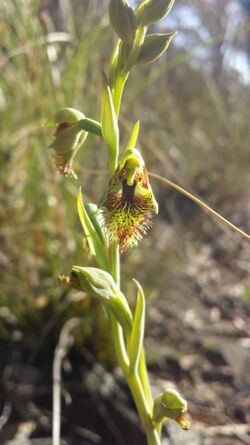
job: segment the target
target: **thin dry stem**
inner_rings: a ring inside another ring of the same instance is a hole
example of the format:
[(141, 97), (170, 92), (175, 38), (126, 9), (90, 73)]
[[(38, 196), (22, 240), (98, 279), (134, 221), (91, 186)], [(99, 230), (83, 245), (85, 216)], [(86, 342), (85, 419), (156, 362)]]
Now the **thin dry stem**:
[(201, 200), (192, 194), (175, 183), (157, 174), (150, 172), (149, 171), (149, 175), (154, 178), (158, 180), (159, 180), (187, 197), (194, 202), (203, 209), (203, 210), (216, 218), (231, 229), (239, 234), (249, 241), (250, 239), (250, 235), (245, 232), (233, 224), (214, 210)]

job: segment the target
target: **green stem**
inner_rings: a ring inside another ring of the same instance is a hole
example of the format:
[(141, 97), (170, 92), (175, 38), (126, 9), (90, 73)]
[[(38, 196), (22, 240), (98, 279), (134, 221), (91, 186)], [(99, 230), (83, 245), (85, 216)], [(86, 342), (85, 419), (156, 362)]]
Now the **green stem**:
[(111, 246), (111, 274), (113, 277), (118, 287), (119, 289), (120, 287), (120, 259), (119, 246), (118, 244), (114, 242)]
[(129, 360), (127, 355), (125, 343), (122, 329), (118, 322), (113, 314), (110, 314), (113, 337), (115, 346), (116, 353), (118, 360), (119, 363), (125, 375), (128, 373), (129, 367)]
[(153, 402), (150, 385), (147, 368), (146, 364), (144, 348), (142, 348), (142, 349), (139, 361), (139, 375), (144, 391), (147, 402), (151, 410), (153, 409)]
[(84, 118), (80, 120), (78, 124), (80, 125), (81, 129), (82, 129), (88, 132), (93, 133), (101, 137), (102, 137), (102, 128), (100, 123), (99, 122), (89, 118)]
[(148, 443), (148, 445), (161, 445), (160, 438), (156, 429), (153, 423), (150, 410), (148, 408), (147, 402), (145, 396), (140, 379), (139, 379), (138, 375), (134, 374), (127, 375), (127, 381), (134, 399), (140, 418), (146, 432)]
[[(141, 421), (145, 429), (146, 435), (147, 435), (148, 445), (160, 445), (160, 437), (152, 421), (152, 402), (148, 404), (148, 397), (151, 400), (150, 390), (144, 391), (145, 382), (148, 389), (149, 387), (144, 356), (144, 351), (141, 356), (139, 367), (139, 374), (132, 372), (131, 374), (129, 367), (129, 360), (127, 354), (123, 332), (121, 327), (113, 315), (111, 315), (111, 319), (113, 335), (117, 357), (126, 378), (137, 407)], [(116, 243), (112, 243), (111, 252), (112, 275), (118, 286), (120, 283), (120, 256), (118, 246)], [(141, 375), (142, 374), (144, 385), (141, 380)]]
[[(136, 32), (136, 36), (126, 62), (124, 70), (118, 74), (115, 80), (113, 90), (113, 97), (114, 105), (117, 117), (118, 119), (119, 114), (122, 96), (125, 84), (129, 74), (130, 70), (137, 58), (146, 35), (147, 28), (140, 26)], [(114, 64), (114, 59), (113, 62)]]
[[(143, 349), (140, 356), (138, 372), (131, 371), (126, 346), (123, 330), (115, 317), (111, 313), (111, 319), (113, 335), (117, 357), (134, 399), (139, 415), (147, 436), (148, 445), (161, 445), (160, 436), (158, 433), (152, 420), (152, 405), (153, 405), (146, 366), (144, 350)], [(128, 77), (128, 71), (123, 73), (118, 74), (114, 81), (114, 85), (112, 92), (115, 110), (118, 119), (123, 92), (126, 81)], [(111, 246), (111, 274), (120, 290), (120, 259), (119, 244), (114, 242)], [(145, 36), (142, 36), (144, 30), (140, 30), (139, 35), (137, 35), (137, 46)], [(116, 169), (117, 165), (114, 166)]]
[[(124, 337), (122, 328), (116, 319), (113, 314), (110, 314), (114, 341), (115, 345), (116, 352), (119, 363), (124, 373), (127, 374), (129, 367), (129, 361), (126, 349)], [(117, 243), (113, 243), (111, 247), (111, 273), (118, 287), (120, 288), (120, 258), (119, 247)]]

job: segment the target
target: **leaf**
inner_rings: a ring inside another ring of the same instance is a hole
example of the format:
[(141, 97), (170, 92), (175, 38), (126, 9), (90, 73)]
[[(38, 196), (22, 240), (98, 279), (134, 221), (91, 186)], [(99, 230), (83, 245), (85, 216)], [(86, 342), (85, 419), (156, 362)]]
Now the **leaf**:
[(89, 245), (90, 251), (97, 261), (101, 268), (107, 271), (111, 270), (110, 269), (110, 265), (105, 243), (100, 239), (99, 235), (94, 226), (83, 203), (82, 199), (81, 188), (79, 188), (77, 199), (77, 205), (79, 217), (87, 239)]
[(105, 236), (104, 232), (101, 225), (100, 218), (98, 218), (100, 214), (100, 211), (96, 205), (92, 203), (89, 203), (85, 205), (85, 208), (92, 223), (100, 239), (103, 244), (107, 244), (107, 240)]
[(109, 152), (109, 157), (110, 167), (111, 173), (114, 173), (116, 167), (119, 151), (119, 128), (114, 106), (113, 100), (110, 88), (108, 84), (107, 79), (105, 74), (103, 74), (103, 85), (101, 107), (101, 119), (102, 131), (103, 137), (108, 146)]
[(130, 368), (132, 372), (137, 372), (139, 361), (140, 355), (142, 350), (143, 344), (145, 325), (145, 311), (146, 309), (144, 292), (140, 284), (134, 279), (134, 281), (138, 289), (137, 296), (137, 301), (133, 323), (132, 331), (129, 344), (129, 350)]
[(134, 126), (127, 145), (125, 151), (136, 147), (137, 141), (138, 136), (140, 128), (140, 121), (137, 121)]

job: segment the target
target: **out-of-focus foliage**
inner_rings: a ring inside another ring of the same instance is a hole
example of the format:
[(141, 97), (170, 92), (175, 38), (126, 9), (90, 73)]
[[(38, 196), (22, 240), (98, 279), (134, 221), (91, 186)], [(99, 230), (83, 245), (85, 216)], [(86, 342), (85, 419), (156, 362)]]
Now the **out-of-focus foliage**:
[[(0, 160), (1, 164), (0, 255), (1, 282), (0, 287), (0, 336), (6, 336), (17, 327), (45, 337), (52, 331), (56, 333), (66, 318), (82, 311), (84, 318), (83, 338), (91, 337), (98, 350), (103, 352), (105, 318), (101, 309), (88, 300), (78, 300), (78, 295), (66, 291), (57, 285), (56, 278), (61, 271), (68, 272), (73, 264), (93, 265), (82, 237), (76, 209), (77, 187), (81, 184), (90, 201), (98, 202), (107, 181), (107, 156), (103, 146), (97, 138), (89, 137), (77, 159), (79, 181), (61, 177), (56, 173), (51, 154), (47, 147), (51, 137), (42, 125), (60, 107), (76, 107), (87, 116), (98, 119), (97, 112), (101, 86), (101, 72), (110, 56), (110, 49), (115, 38), (109, 27), (107, 14), (108, 2), (99, 0), (62, 2), (52, 1), (2, 0), (0, 4)], [(192, 2), (179, 0), (174, 10), (174, 18), (160, 23), (160, 32), (179, 29), (179, 37), (167, 55), (151, 66), (134, 68), (127, 86), (125, 104), (121, 111), (122, 131), (121, 136), (125, 146), (135, 120), (141, 119), (140, 146), (150, 169), (172, 178), (198, 194), (236, 223), (248, 230), (245, 212), (249, 191), (249, 143), (250, 139), (249, 116), (250, 98), (248, 93), (249, 85), (245, 84), (230, 58), (243, 49), (244, 32), (243, 23), (245, 19), (243, 14), (235, 35), (230, 34), (230, 15), (229, 4), (214, 1)], [(131, 251), (124, 259), (126, 266), (124, 274), (125, 288), (132, 292), (131, 278), (135, 276), (146, 283), (149, 296), (166, 296), (166, 290), (176, 298), (185, 288), (184, 277), (203, 241), (210, 243), (214, 235), (220, 236), (220, 232), (184, 199), (159, 184), (154, 184), (161, 211), (152, 233), (138, 248)], [(238, 204), (232, 206), (232, 199)]]
[[(60, 325), (75, 312), (87, 312), (84, 327), (87, 336), (91, 333), (96, 322), (86, 309), (94, 303), (69, 302), (71, 297), (57, 284), (57, 276), (62, 271), (68, 271), (75, 262), (81, 264), (88, 261), (88, 252), (83, 246), (81, 231), (76, 209), (76, 194), (79, 183), (59, 176), (55, 169), (52, 157), (52, 151), (47, 148), (52, 135), (42, 126), (56, 110), (69, 104), (95, 117), (101, 67), (105, 59), (111, 37), (107, 31), (108, 21), (106, 16), (98, 15), (97, 2), (71, 2), (66, 10), (60, 9), (57, 2), (23, 1), (17, 2), (3, 1), (0, 5), (0, 37), (1, 42), (0, 69), (0, 129), (1, 133), (0, 152), (1, 170), (0, 185), (1, 189), (0, 228), (1, 248), (0, 258), (1, 276), (1, 335), (8, 335), (8, 325), (12, 324), (35, 333), (42, 329), (41, 337)], [(82, 165), (91, 165), (97, 169), (105, 167), (106, 155), (102, 154), (98, 163), (96, 155), (101, 149), (90, 136), (79, 159)], [(103, 177), (90, 176), (87, 172), (81, 181), (85, 193), (90, 195), (92, 200), (99, 201), (95, 191)]]

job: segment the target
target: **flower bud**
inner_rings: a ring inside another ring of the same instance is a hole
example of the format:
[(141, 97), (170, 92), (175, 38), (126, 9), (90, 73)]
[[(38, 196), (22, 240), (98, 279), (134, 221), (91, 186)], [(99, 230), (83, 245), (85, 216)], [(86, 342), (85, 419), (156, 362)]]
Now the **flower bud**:
[(126, 333), (130, 332), (132, 327), (132, 316), (126, 298), (118, 288), (115, 282), (110, 274), (104, 270), (91, 267), (72, 266), (72, 273), (67, 275), (61, 274), (59, 277), (59, 281), (64, 284), (77, 290), (80, 290), (90, 295), (99, 299), (103, 303), (107, 305), (123, 328)]
[(143, 26), (147, 26), (153, 24), (167, 16), (171, 9), (173, 5), (175, 0), (145, 0), (137, 8), (135, 13), (138, 23)]
[(155, 34), (147, 35), (143, 44), (141, 48), (140, 52), (136, 61), (136, 64), (142, 65), (151, 63), (162, 55), (167, 49), (173, 37), (175, 36), (176, 32), (160, 34)]
[(116, 33), (121, 40), (127, 43), (132, 43), (134, 39), (136, 30), (136, 18), (133, 10), (129, 4), (127, 0), (111, 0), (109, 9), (110, 21)]
[(54, 139), (48, 148), (52, 148), (55, 152), (54, 158), (57, 169), (62, 173), (69, 176), (77, 177), (72, 168), (73, 159), (86, 138), (88, 133), (86, 131), (82, 130), (79, 122), (85, 117), (84, 114), (77, 110), (70, 108), (65, 108), (58, 111), (52, 119), (45, 125), (50, 126), (56, 126), (56, 130), (54, 134)]
[(169, 389), (159, 395), (156, 399), (154, 403), (153, 412), (153, 419), (157, 424), (163, 421), (165, 417), (167, 417), (176, 421), (181, 425), (183, 429), (189, 429), (190, 425), (187, 416), (187, 403), (185, 399), (183, 399), (181, 395), (174, 389)]
[(117, 294), (118, 290), (117, 286), (112, 277), (109, 273), (97, 268), (87, 267), (73, 266), (72, 271), (73, 275), (76, 275), (79, 281), (80, 286), (81, 290), (95, 297), (103, 299), (108, 300)]
[(121, 253), (124, 253), (128, 248), (137, 244), (147, 232), (151, 226), (151, 217), (158, 213), (158, 205), (154, 197), (149, 181), (143, 158), (136, 148), (127, 150), (121, 158), (115, 173), (111, 179), (106, 193), (100, 205), (103, 210), (104, 224), (108, 235), (111, 241), (119, 242)]

